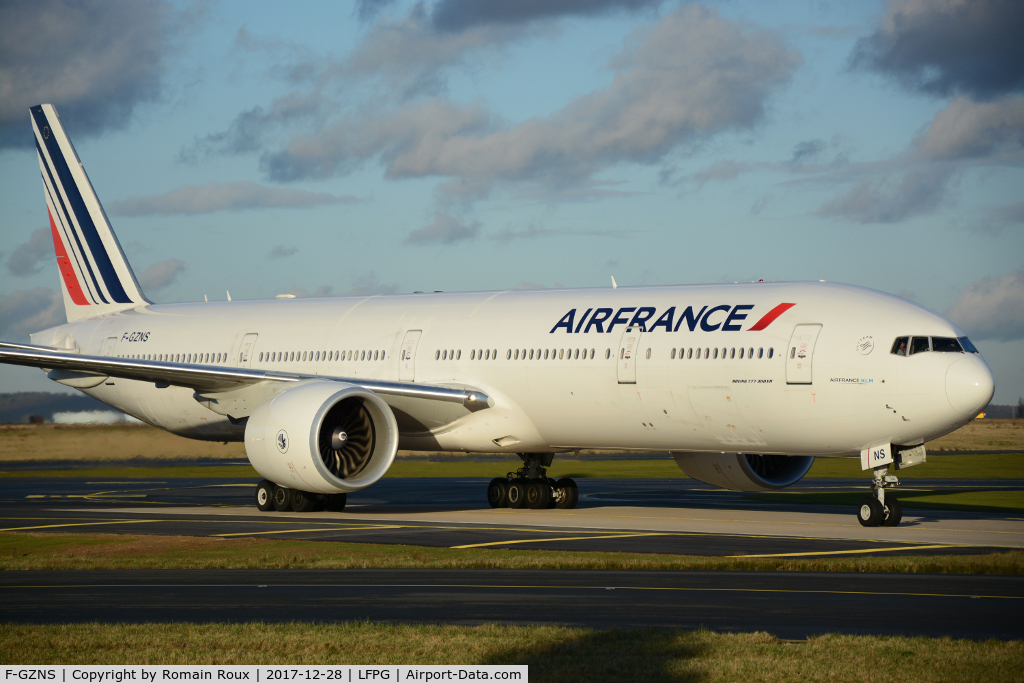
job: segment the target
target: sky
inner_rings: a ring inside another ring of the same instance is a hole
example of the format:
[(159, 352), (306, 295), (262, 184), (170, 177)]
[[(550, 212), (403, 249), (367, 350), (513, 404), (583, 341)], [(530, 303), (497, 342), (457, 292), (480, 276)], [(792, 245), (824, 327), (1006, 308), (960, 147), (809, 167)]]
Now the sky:
[[(65, 320), (27, 108), (43, 102), (55, 104), (144, 291), (153, 302), (267, 298), (288, 292), (298, 296), (610, 286), (716, 283), (768, 280), (830, 280), (866, 286), (899, 295), (947, 316), (964, 329), (994, 369), (997, 403), (1015, 403), (1024, 393), (1024, 40), (1024, 4), (1016, 0), (729, 1), (694, 4), (662, 0), (371, 0), (291, 3), (219, 0), (6, 0), (0, 4), (0, 340), (27, 342), (28, 334)], [(37, 370), (2, 366), (2, 391), (63, 390)]]

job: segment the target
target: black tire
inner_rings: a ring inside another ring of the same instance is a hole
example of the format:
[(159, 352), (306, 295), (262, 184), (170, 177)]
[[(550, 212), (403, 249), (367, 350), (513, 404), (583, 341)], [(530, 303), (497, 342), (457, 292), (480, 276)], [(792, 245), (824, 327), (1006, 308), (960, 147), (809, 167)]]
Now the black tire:
[(898, 500), (887, 496), (885, 506), (885, 516), (882, 526), (893, 527), (898, 526), (902, 518), (902, 507)]
[(326, 496), (323, 505), (325, 510), (333, 512), (342, 512), (346, 506), (347, 500), (347, 493), (338, 493)]
[(561, 493), (561, 494), (555, 505), (560, 509), (570, 509), (575, 508), (578, 502), (578, 489), (574, 480), (569, 478), (562, 478), (556, 483), (556, 487)]
[(487, 496), (488, 502), (491, 508), (503, 508), (508, 506), (508, 494), (509, 484), (507, 478), (493, 478), (489, 484), (487, 490)]
[(256, 505), (259, 510), (264, 512), (274, 510), (273, 496), (275, 485), (271, 482), (264, 479), (257, 486), (255, 494)]
[(315, 498), (316, 494), (311, 494), (295, 489), (291, 489), (291, 509), (300, 513), (311, 512), (315, 506), (316, 502)]
[(884, 519), (885, 513), (883, 506), (874, 496), (870, 497), (865, 497), (858, 506), (857, 511), (858, 520), (863, 527), (875, 527), (880, 525)]
[(526, 505), (526, 498), (527, 488), (525, 479), (515, 479), (509, 484), (507, 494), (509, 507), (515, 509), (523, 509)]
[(279, 512), (285, 512), (291, 510), (291, 490), (285, 487), (275, 486), (273, 498), (273, 505), (275, 510)]
[(527, 506), (531, 509), (544, 509), (548, 507), (552, 497), (551, 487), (547, 480), (542, 478), (535, 478), (528, 481), (526, 492), (526, 500)]

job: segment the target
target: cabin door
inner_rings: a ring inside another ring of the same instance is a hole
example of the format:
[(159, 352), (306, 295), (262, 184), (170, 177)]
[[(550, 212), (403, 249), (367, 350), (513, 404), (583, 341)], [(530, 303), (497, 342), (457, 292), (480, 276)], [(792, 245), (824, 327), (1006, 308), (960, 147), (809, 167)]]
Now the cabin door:
[(399, 365), (399, 381), (415, 382), (415, 359), (418, 342), (421, 335), (421, 330), (409, 330), (404, 337), (400, 352)]
[(245, 334), (242, 340), (240, 347), (239, 358), (239, 367), (246, 368), (250, 368), (255, 346), (258, 336), (256, 333)]
[(618, 351), (617, 368), (618, 384), (636, 384), (636, 364), (641, 334), (641, 327), (627, 327), (621, 337)]
[(795, 327), (787, 352), (786, 369), (787, 384), (812, 384), (812, 362), (815, 343), (821, 329), (822, 324), (802, 324)]
[(115, 346), (119, 338), (115, 336), (111, 336), (106, 339), (104, 343), (102, 354), (104, 356), (113, 356), (114, 352)]

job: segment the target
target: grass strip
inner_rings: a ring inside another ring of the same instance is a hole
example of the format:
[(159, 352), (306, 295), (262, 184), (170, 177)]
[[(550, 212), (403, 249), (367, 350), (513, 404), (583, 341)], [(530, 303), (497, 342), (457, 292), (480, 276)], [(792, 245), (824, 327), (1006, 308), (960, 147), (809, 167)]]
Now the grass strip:
[(341, 623), (145, 624), (0, 625), (0, 663), (85, 665), (306, 664), (428, 665), (433, 664), (527, 664), (531, 681), (555, 682), (604, 681), (778, 681), (895, 682), (1024, 681), (1024, 644), (1020, 641), (974, 641), (964, 639), (822, 635), (803, 641), (783, 641), (767, 633), (721, 634), (706, 630), (687, 631), (678, 629), (598, 630), (552, 626), (509, 626), (490, 624), (475, 626), (345, 622)]
[(148, 479), (194, 478), (250, 478), (254, 480), (254, 484), (262, 478), (249, 463), (241, 463), (236, 465), (202, 466), (172, 466), (168, 467), (154, 466), (107, 466), (77, 469), (55, 470), (0, 470), (0, 478), (23, 478), (27, 477), (46, 478), (55, 478)]
[(37, 533), (0, 533), (0, 570), (145, 569), (264, 569), (429, 568), (675, 570), (810, 571), (985, 574), (1024, 574), (1024, 552), (1015, 550), (998, 553), (953, 555), (931, 555), (827, 556), (819, 558), (726, 557), (612, 552), (581, 552), (476, 548), (460, 549), (418, 546), (267, 539), (140, 535)]
[[(1024, 513), (1024, 491), (1018, 490), (1009, 491), (993, 490), (958, 491), (937, 491), (896, 489), (892, 493), (899, 501), (904, 509), (922, 509), (1008, 513)], [(750, 494), (744, 497), (748, 499), (777, 503), (793, 503), (800, 504), (856, 506), (868, 491), (861, 491), (819, 493), (815, 492), (778, 492)]]
[[(0, 470), (0, 477), (56, 477), (145, 479), (158, 478), (248, 478), (258, 481), (261, 477), (247, 462), (236, 465), (207, 466), (108, 466), (78, 469), (54, 470)], [(1024, 454), (1002, 454), (930, 455), (927, 464), (898, 472), (900, 479), (1024, 479)], [(645, 460), (580, 460), (557, 456), (548, 471), (552, 478), (570, 477), (578, 479), (599, 478), (629, 479), (634, 478), (664, 478), (685, 479), (686, 475), (679, 469), (674, 460), (666, 458)], [(489, 479), (517, 469), (522, 463), (517, 459), (499, 462), (448, 461), (432, 462), (422, 458), (397, 459), (386, 476), (413, 478), (470, 478)], [(841, 478), (862, 479), (866, 482), (870, 477), (861, 470), (859, 459), (838, 459), (818, 458), (806, 478)]]

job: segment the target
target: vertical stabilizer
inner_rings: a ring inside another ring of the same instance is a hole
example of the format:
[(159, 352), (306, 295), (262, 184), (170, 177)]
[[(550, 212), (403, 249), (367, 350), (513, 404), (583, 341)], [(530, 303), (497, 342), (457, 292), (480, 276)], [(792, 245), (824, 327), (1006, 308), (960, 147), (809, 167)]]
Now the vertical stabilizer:
[(56, 257), (58, 263), (68, 322), (148, 304), (129, 265), (73, 146), (61, 124), (55, 108), (47, 103), (30, 109)]

